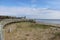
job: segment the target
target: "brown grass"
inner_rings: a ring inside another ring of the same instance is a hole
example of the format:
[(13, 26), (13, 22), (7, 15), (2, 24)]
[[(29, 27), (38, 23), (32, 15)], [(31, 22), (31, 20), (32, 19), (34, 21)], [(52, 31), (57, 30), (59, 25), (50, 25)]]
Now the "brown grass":
[(51, 26), (49, 25), (38, 24), (29, 22), (22, 22), (20, 23), (16, 23), (7, 25), (4, 29), (4, 39), (7, 40), (48, 40), (50, 35), (51, 36), (52, 36), (49, 29)]

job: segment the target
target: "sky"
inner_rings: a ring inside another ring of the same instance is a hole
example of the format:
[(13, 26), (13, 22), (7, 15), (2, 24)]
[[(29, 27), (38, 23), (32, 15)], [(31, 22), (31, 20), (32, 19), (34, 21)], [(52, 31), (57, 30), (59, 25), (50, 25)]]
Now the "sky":
[(60, 0), (0, 0), (0, 15), (16, 16), (19, 17), (22, 16), (26, 16), (27, 18), (40, 19), (60, 19)]

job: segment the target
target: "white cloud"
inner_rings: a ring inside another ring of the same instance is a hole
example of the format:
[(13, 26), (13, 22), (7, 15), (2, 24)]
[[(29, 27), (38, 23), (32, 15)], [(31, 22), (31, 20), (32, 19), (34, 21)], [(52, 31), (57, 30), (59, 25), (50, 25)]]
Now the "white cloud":
[(48, 9), (46, 8), (36, 8), (24, 7), (1, 7), (0, 5), (0, 15), (7, 15), (18, 16), (22, 16), (20, 15), (31, 17), (29, 18), (33, 18), (46, 19), (60, 19), (60, 14), (59, 16), (60, 12), (60, 11)]

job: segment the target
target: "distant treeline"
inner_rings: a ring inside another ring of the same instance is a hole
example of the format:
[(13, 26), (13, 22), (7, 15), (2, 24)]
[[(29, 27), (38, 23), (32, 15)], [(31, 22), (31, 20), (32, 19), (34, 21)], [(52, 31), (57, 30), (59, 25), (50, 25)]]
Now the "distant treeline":
[(25, 19), (27, 17), (18, 17), (6, 16), (0, 16), (0, 19), (20, 19), (24, 18)]

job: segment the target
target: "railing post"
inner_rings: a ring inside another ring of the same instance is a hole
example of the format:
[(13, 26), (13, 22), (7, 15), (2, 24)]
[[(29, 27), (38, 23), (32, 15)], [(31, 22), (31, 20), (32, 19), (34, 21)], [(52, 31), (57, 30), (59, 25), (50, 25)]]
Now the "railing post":
[(3, 27), (0, 23), (0, 40), (4, 40), (3, 35)]

